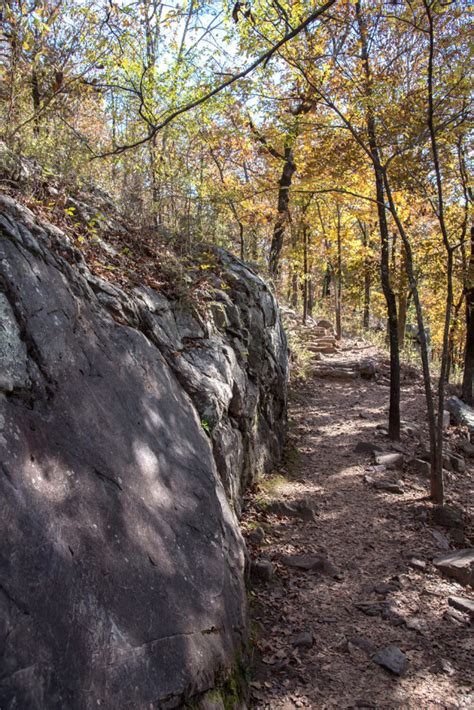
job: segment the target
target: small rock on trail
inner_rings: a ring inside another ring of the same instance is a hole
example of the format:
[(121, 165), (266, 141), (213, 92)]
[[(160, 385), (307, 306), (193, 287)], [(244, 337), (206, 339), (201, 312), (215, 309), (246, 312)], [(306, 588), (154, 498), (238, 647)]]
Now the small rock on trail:
[(448, 553), (442, 556), (436, 558), (433, 562), (434, 566), (448, 576), (454, 578), (462, 584), (474, 586), (474, 547), (467, 549), (463, 549)]
[(386, 646), (378, 651), (373, 658), (374, 662), (383, 667), (395, 675), (400, 676), (405, 673), (407, 665), (407, 657), (399, 648), (393, 645)]

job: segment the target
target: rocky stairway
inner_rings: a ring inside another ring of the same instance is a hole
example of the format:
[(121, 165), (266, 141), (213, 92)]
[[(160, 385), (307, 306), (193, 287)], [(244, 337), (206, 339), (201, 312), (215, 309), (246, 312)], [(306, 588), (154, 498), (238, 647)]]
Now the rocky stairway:
[[(334, 379), (356, 379), (360, 377), (368, 379), (375, 377), (376, 367), (374, 360), (368, 358), (362, 359), (355, 359), (353, 350), (350, 345), (342, 348), (336, 339), (333, 327), (329, 321), (321, 320), (314, 326), (302, 326), (299, 331), (300, 337), (308, 351), (312, 353), (313, 368), (312, 372), (315, 377)], [(337, 355), (344, 352), (346, 359), (334, 359), (330, 357)]]
[[(300, 330), (300, 336), (309, 351), (315, 354), (336, 354), (338, 351), (338, 346), (332, 325), (327, 320), (323, 320), (317, 322), (316, 326), (303, 326)], [(315, 359), (321, 359), (316, 357)]]

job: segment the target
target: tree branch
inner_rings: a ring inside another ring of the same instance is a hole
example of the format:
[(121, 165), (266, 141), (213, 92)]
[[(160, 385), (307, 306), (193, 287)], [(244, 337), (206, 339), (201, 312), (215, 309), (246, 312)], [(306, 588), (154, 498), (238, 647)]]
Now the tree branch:
[(201, 105), (223, 91), (236, 82), (250, 74), (263, 63), (267, 63), (279, 49), (305, 29), (328, 10), (332, 6), (338, 1), (336, 0), (327, 0), (327, 2), (312, 13), (292, 31), (285, 34), (280, 41), (276, 43), (247, 67), (200, 97), (190, 102), (179, 107), (173, 111), (162, 121), (151, 128), (146, 136), (132, 143), (122, 145), (111, 151), (105, 152), (96, 156), (101, 158), (119, 154), (131, 149), (141, 146), (150, 140), (161, 130), (173, 121), (179, 116)]

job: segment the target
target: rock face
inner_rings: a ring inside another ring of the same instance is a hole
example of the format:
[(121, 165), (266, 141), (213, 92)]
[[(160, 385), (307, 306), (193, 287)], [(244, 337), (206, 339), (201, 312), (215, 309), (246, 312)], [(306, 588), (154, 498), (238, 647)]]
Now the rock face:
[[(138, 304), (143, 304), (142, 317), (148, 337), (158, 346), (183, 387), (190, 396), (211, 439), (216, 463), (228, 497), (239, 513), (242, 493), (249, 482), (280, 458), (284, 439), (286, 405), (287, 357), (286, 338), (282, 329), (275, 300), (265, 283), (246, 266), (223, 250), (210, 249), (207, 255), (220, 275), (215, 276), (213, 300), (208, 302), (208, 317), (197, 316), (178, 304), (174, 304), (149, 288), (136, 289)], [(114, 309), (126, 310), (126, 305), (111, 305)]]
[(39, 710), (177, 707), (209, 690), (235, 666), (247, 637), (244, 580), (245, 551), (231, 503), (237, 508), (246, 480), (277, 458), (281, 447), (286, 399), (286, 347), (274, 300), (264, 283), (241, 263), (222, 252), (214, 253), (223, 290), (215, 289), (215, 317), (201, 318), (145, 287), (130, 295), (91, 274), (81, 255), (58, 229), (41, 222), (10, 198), (0, 196), (0, 659), (0, 708)]

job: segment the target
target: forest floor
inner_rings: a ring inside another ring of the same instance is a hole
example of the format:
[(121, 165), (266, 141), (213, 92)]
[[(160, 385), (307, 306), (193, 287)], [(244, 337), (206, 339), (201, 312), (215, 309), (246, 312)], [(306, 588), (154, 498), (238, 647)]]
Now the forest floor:
[[(379, 362), (376, 379), (331, 380), (313, 376), (291, 386), (289, 414), (290, 440), (285, 467), (248, 496), (243, 525), (251, 553), (254, 582), (251, 594), (253, 649), (250, 708), (262, 709), (291, 708), (386, 708), (429, 709), (474, 708), (474, 638), (469, 616), (456, 611), (447, 600), (453, 596), (473, 598), (472, 590), (441, 576), (431, 562), (448, 548), (471, 547), (473, 540), (467, 502), (474, 500), (473, 460), (466, 459), (466, 472), (446, 474), (447, 501), (463, 507), (464, 531), (434, 524), (426, 477), (412, 470), (409, 461), (427, 447), (422, 381), (410, 368), (402, 378), (402, 420), (409, 424), (398, 448), (404, 455), (404, 463), (394, 470), (375, 466), (370, 448), (393, 451), (384, 429), (387, 419), (389, 389), (383, 354), (353, 340), (342, 353), (325, 359), (352, 362), (369, 357)], [(400, 676), (376, 663), (376, 651), (395, 645), (395, 662), (400, 662)], [(397, 481), (399, 493), (376, 489), (373, 480)], [(458, 446), (462, 432), (451, 426), (447, 433), (452, 451)], [(295, 563), (311, 569), (294, 568)]]

